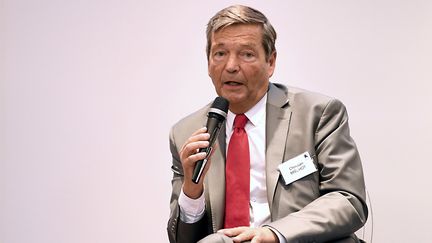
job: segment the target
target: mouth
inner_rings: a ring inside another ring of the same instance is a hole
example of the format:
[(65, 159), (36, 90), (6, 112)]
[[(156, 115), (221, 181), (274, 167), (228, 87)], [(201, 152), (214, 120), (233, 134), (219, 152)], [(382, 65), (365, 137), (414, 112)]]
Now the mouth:
[(227, 81), (223, 83), (226, 85), (233, 86), (237, 86), (244, 85), (242, 83), (234, 81)]

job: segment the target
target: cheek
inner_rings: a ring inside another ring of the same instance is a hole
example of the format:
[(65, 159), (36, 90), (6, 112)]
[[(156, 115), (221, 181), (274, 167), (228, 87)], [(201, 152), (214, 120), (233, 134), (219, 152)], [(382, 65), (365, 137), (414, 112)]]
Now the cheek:
[(269, 78), (267, 71), (269, 71), (260, 68), (256, 68), (258, 69), (248, 70), (251, 71), (247, 74), (249, 75), (248, 78), (249, 81), (248, 90), (253, 93), (261, 93), (261, 92), (264, 88), (266, 85), (267, 81)]
[(220, 80), (221, 75), (220, 71), (218, 67), (214, 65), (210, 65), (208, 68), (208, 73), (213, 82), (214, 83), (218, 83)]
[(244, 74), (247, 78), (251, 84), (251, 85), (256, 86), (257, 86), (265, 75), (263, 75), (263, 70), (255, 67), (246, 67), (248, 68), (244, 68), (243, 71)]

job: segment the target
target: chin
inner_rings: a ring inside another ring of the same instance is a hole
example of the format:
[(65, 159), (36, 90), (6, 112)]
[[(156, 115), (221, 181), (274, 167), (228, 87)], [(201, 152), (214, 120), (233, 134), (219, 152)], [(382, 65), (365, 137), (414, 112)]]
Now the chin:
[(233, 99), (227, 98), (228, 102), (229, 100), (230, 107), (242, 107), (245, 102), (245, 100), (241, 99)]

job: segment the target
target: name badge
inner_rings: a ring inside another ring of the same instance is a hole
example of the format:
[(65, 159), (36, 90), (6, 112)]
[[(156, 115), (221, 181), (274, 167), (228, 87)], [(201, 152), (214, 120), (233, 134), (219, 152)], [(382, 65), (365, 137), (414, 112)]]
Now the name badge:
[(289, 160), (284, 162), (278, 166), (278, 168), (284, 180), (285, 184), (286, 185), (287, 185), (299, 179), (304, 177), (317, 171), (317, 170), (309, 153), (305, 152)]

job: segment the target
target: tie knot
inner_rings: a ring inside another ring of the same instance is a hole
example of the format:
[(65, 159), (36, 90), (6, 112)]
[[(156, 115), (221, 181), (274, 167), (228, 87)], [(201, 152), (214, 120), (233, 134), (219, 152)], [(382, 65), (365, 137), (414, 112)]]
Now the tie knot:
[(248, 120), (248, 118), (243, 114), (237, 114), (235, 118), (233, 127), (236, 128), (240, 128), (240, 129), (244, 128)]

